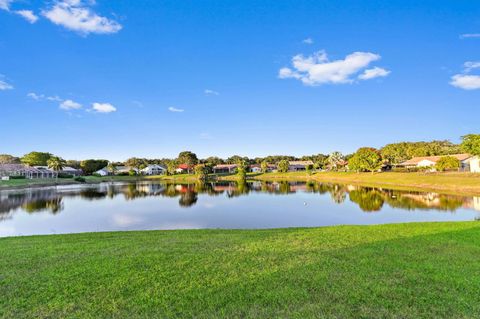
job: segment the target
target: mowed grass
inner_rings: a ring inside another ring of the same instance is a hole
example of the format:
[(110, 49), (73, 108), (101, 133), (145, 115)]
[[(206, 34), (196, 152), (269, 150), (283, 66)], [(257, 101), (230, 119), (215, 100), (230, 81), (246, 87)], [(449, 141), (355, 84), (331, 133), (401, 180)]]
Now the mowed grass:
[(201, 230), (95, 233), (7, 238), (0, 240), (0, 317), (7, 318), (245, 318), (480, 318), (480, 222), (463, 222), (458, 223), (423, 223), (371, 226), (347, 226), (301, 229), (252, 230)]
[(460, 173), (456, 172), (428, 173), (419, 172), (413, 173), (398, 172), (366, 173), (340, 172), (321, 172), (309, 175), (305, 172), (291, 172), (289, 173), (268, 173), (256, 176), (255, 179), (266, 180), (309, 180), (322, 182), (343, 183), (350, 183), (355, 184), (404, 190), (435, 191), (446, 193), (457, 194), (480, 195), (480, 173)]

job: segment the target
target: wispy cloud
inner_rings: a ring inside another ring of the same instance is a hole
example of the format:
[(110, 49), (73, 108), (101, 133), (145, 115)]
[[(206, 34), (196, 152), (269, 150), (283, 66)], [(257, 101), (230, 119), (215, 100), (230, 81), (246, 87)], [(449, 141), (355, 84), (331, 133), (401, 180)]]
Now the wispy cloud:
[(184, 112), (184, 109), (181, 109), (173, 107), (169, 107), (168, 110), (171, 112)]
[(58, 96), (47, 96), (43, 94), (39, 94), (32, 92), (31, 92), (27, 94), (28, 97), (34, 100), (39, 101), (45, 100), (57, 102), (61, 102), (64, 101), (63, 99)]
[(15, 87), (1, 78), (4, 77), (0, 75), (0, 89), (1, 91), (6, 90), (11, 90)]
[(383, 68), (377, 67), (373, 67), (375, 68), (365, 70), (365, 71), (357, 77), (362, 80), (367, 80), (379, 77), (383, 77), (387, 76), (392, 72)]
[(302, 39), (302, 43), (307, 44), (313, 44), (314, 42), (315, 41), (311, 38), (307, 38), (303, 40)]
[(469, 61), (464, 63), (464, 68), (462, 73), (453, 75), (450, 82), (452, 86), (466, 90), (475, 90), (480, 89), (480, 75), (473, 75), (468, 73), (474, 70), (480, 68), (480, 62), (476, 61)]
[(98, 113), (109, 113), (117, 111), (117, 110), (112, 104), (108, 103), (100, 103), (96, 102), (92, 104), (92, 110)]
[[(96, 14), (94, 11), (80, 0), (65, 0), (60, 2), (56, 2), (50, 9), (42, 11), (42, 15), (48, 19), (53, 23), (64, 27), (70, 30), (78, 32), (83, 35), (87, 35), (91, 33), (104, 34), (108, 34), (115, 33), (121, 30), (122, 26), (118, 22)], [(94, 1), (90, 1), (90, 3), (94, 3)]]
[(60, 103), (60, 108), (64, 110), (74, 110), (82, 108), (82, 106), (81, 104), (76, 102), (72, 100), (66, 100)]
[(460, 35), (460, 39), (475, 38), (480, 38), (480, 33), (465, 33), (467, 34), (462, 34)]
[(144, 106), (144, 104), (142, 102), (135, 100), (133, 100), (132, 103), (138, 107), (141, 108), (145, 107)]
[(218, 96), (220, 93), (216, 91), (209, 89), (205, 89), (204, 92), (205, 95), (210, 96), (215, 95), (213, 96)]
[[(321, 50), (310, 56), (297, 55), (292, 58), (292, 68), (285, 67), (279, 70), (278, 78), (283, 79), (291, 78), (300, 80), (306, 85), (315, 86), (325, 84), (337, 84), (354, 83), (354, 77), (358, 73), (368, 67), (371, 63), (380, 59), (380, 55), (368, 52), (355, 52), (346, 56), (345, 59), (330, 61), (325, 51)], [(359, 78), (366, 80), (380, 76), (384, 76), (388, 75), (389, 71), (380, 68), (376, 69), (375, 68), (363, 73)]]
[(10, 10), (10, 4), (14, 1), (12, 0), (0, 0), (0, 9), (8, 11)]
[(28, 10), (17, 10), (19, 11), (15, 11), (15, 13), (21, 16), (25, 19), (32, 24), (38, 21), (39, 17), (32, 12), (34, 11)]

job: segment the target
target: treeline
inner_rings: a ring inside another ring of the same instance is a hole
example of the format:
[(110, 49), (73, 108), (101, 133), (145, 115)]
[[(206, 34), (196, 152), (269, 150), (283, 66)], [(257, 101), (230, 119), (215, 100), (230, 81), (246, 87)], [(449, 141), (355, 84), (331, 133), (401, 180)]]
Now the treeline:
[(235, 155), (225, 159), (215, 156), (199, 159), (196, 154), (190, 151), (180, 152), (176, 158), (168, 158), (152, 159), (132, 157), (123, 162), (111, 162), (105, 159), (69, 160), (64, 160), (50, 153), (42, 152), (31, 152), (19, 158), (8, 154), (0, 154), (0, 164), (18, 164), (22, 163), (31, 166), (47, 166), (52, 163), (56, 163), (57, 167), (62, 166), (68, 166), (84, 170), (84, 174), (90, 174), (109, 165), (114, 166), (124, 165), (134, 168), (141, 169), (152, 164), (164, 165), (171, 174), (181, 164), (191, 167), (201, 164), (208, 168), (221, 164), (239, 164), (243, 166), (255, 164), (263, 165), (267, 164), (277, 164), (281, 162), (297, 160), (306, 161), (312, 161), (315, 169), (326, 169), (337, 170), (342, 168), (348, 163), (349, 169), (361, 171), (374, 171), (387, 164), (394, 165), (418, 156), (446, 156), (463, 152), (475, 155), (480, 155), (480, 134), (470, 134), (462, 137), (462, 141), (459, 145), (449, 141), (411, 142), (402, 142), (388, 144), (379, 149), (368, 147), (362, 147), (354, 153), (345, 155), (339, 152), (334, 152), (330, 154), (316, 154), (299, 157), (284, 155), (275, 155), (251, 158), (243, 156)]

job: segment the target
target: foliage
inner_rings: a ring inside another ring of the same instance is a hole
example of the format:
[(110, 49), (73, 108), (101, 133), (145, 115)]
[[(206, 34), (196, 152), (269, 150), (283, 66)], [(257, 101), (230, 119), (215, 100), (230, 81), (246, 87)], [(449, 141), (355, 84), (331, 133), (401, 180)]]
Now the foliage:
[(398, 164), (414, 157), (425, 156), (436, 156), (456, 154), (460, 152), (460, 148), (459, 145), (454, 144), (449, 141), (443, 140), (445, 141), (417, 142), (403, 142), (387, 144), (381, 150), (382, 157), (390, 163), (393, 164)]
[(85, 175), (91, 175), (92, 173), (97, 171), (107, 166), (109, 162), (107, 160), (99, 159), (89, 159), (81, 161), (80, 166), (83, 171)]
[(24, 155), (21, 159), (21, 162), (29, 166), (46, 166), (48, 161), (52, 155), (53, 154), (49, 153), (34, 151)]
[(380, 211), (383, 206), (384, 202), (383, 197), (380, 192), (372, 188), (357, 188), (359, 189), (352, 190), (349, 194), (350, 201), (357, 203), (362, 211), (367, 212), (373, 212)]
[(75, 181), (83, 183), (87, 181), (86, 180), (84, 177), (78, 176), (76, 177), (74, 177), (74, 179)]
[(339, 168), (343, 166), (344, 161), (344, 157), (342, 153), (337, 151), (336, 152), (332, 152), (328, 157), (327, 160), (328, 166), (329, 166), (331, 170), (337, 171)]
[(211, 166), (215, 166), (220, 164), (224, 164), (224, 160), (218, 157), (212, 156), (200, 161), (205, 164), (209, 164)]
[(19, 158), (8, 154), (0, 154), (0, 164), (17, 164), (21, 163)]
[(228, 164), (237, 164), (242, 161), (247, 163), (251, 162), (250, 161), (248, 157), (244, 157), (237, 155), (235, 155), (228, 158), (227, 158), (225, 162)]
[(65, 160), (62, 159), (62, 158), (54, 156), (51, 156), (47, 161), (47, 167), (57, 172), (62, 170), (65, 165)]
[(186, 164), (190, 166), (194, 166), (194, 165), (198, 164), (198, 159), (196, 154), (190, 151), (182, 151), (184, 152), (180, 152), (177, 159), (178, 164)]
[(167, 175), (174, 175), (176, 171), (177, 166), (177, 162), (176, 164), (175, 160), (169, 160), (167, 164)]
[(131, 158), (130, 158), (125, 161), (125, 165), (132, 168), (141, 169), (147, 166), (148, 166), (148, 161), (145, 159), (133, 157)]
[(117, 171), (117, 167), (114, 162), (109, 162), (108, 166), (107, 164), (107, 169), (110, 174), (115, 175)]
[(442, 156), (437, 162), (435, 166), (436, 170), (441, 171), (451, 170), (460, 168), (460, 161), (456, 158), (452, 156)]
[(238, 179), (244, 180), (246, 177), (247, 172), (249, 165), (248, 167), (248, 162), (240, 158), (236, 164), (238, 165), (237, 168), (237, 176), (240, 178)]
[(81, 168), (80, 165), (80, 161), (76, 160), (67, 160), (66, 162), (66, 166), (71, 167), (76, 169), (80, 169)]
[(206, 165), (204, 164), (197, 164), (194, 168), (197, 178), (201, 180), (205, 180), (207, 178), (208, 174), (208, 169)]
[(268, 162), (264, 160), (265, 161), (262, 161), (260, 165), (261, 165), (261, 170), (264, 174), (265, 173), (268, 171)]
[(312, 172), (313, 168), (313, 165), (309, 164), (308, 163), (305, 167), (306, 172), (309, 176), (310, 175), (314, 172)]
[(130, 169), (128, 173), (129, 176), (136, 176), (137, 174), (137, 173), (134, 169)]
[(284, 173), (288, 172), (289, 168), (289, 161), (285, 160), (280, 160), (282, 161), (278, 162), (278, 171), (282, 173)]
[(372, 172), (377, 171), (382, 167), (383, 163), (382, 158), (379, 151), (373, 148), (364, 147), (359, 149), (358, 149), (356, 153), (350, 158), (349, 163), (349, 169), (355, 171), (368, 171)]
[(474, 155), (480, 156), (480, 134), (469, 134), (462, 137), (461, 149), (465, 152)]

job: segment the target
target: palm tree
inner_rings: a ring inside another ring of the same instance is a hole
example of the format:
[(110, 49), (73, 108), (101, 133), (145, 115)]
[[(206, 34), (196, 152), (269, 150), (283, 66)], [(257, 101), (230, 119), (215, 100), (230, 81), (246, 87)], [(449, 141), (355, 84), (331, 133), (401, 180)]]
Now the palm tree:
[(47, 160), (47, 164), (48, 168), (52, 169), (53, 171), (57, 172), (56, 178), (58, 181), (58, 172), (62, 170), (65, 164), (65, 160), (62, 159), (62, 158), (54, 156)]
[(113, 175), (115, 175), (116, 171), (117, 173), (117, 168), (115, 164), (112, 162), (110, 162), (107, 166), (107, 170)]

